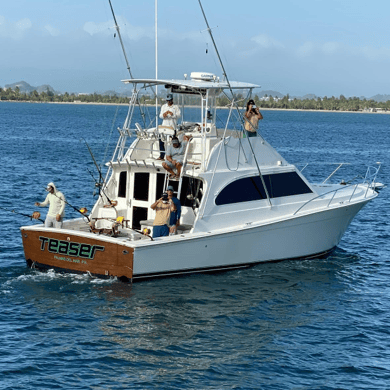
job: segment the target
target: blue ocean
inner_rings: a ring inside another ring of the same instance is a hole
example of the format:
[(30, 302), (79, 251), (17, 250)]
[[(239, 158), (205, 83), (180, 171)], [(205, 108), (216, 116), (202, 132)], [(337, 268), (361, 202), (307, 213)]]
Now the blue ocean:
[[(390, 389), (390, 189), (386, 188), (356, 216), (336, 250), (326, 258), (263, 264), (241, 270), (167, 278), (127, 284), (114, 279), (102, 280), (83, 275), (43, 273), (26, 267), (19, 226), (35, 223), (19, 213), (30, 215), (36, 209), (34, 201), (44, 201), (46, 184), (53, 180), (74, 207), (92, 207), (96, 169), (83, 139), (87, 141), (99, 165), (111, 157), (118, 136), (117, 127), (122, 125), (128, 109), (124, 106), (45, 104), (0, 102), (0, 227), (0, 389), (268, 389)], [(365, 175), (367, 165), (382, 165), (377, 181), (389, 185), (390, 116), (382, 114), (274, 111), (264, 111), (260, 132), (288, 161), (302, 167), (311, 162), (304, 171), (312, 180), (324, 180), (337, 166), (324, 163), (351, 163), (338, 171), (332, 180), (358, 180)], [(67, 206), (67, 218), (76, 217), (77, 213)], [(40, 208), (43, 218), (47, 210)]]

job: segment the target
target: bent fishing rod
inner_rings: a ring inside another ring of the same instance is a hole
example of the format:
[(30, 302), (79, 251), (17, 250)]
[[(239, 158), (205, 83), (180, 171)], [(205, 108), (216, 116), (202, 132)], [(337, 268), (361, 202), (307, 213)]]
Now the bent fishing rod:
[[(39, 212), (33, 212), (32, 215), (30, 215), (15, 211), (16, 210), (10, 210), (6, 208), (0, 206), (0, 209), (5, 210), (5, 211), (20, 215), (26, 217), (30, 218), (32, 220), (38, 220), (44, 223), (45, 221), (40, 218), (39, 219), (40, 214)], [(35, 215), (34, 217), (34, 213)], [(37, 216), (39, 217), (36, 217)]]

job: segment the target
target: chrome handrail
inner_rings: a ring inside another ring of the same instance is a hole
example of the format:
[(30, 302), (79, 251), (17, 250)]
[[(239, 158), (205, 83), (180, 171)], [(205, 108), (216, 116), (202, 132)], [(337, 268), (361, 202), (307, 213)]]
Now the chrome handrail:
[[(337, 192), (346, 188), (354, 186), (352, 193), (348, 200), (349, 204), (351, 202), (359, 185), (363, 186), (367, 186), (364, 196), (365, 199), (370, 188), (372, 189), (381, 166), (381, 163), (378, 162), (379, 167), (368, 166), (365, 177), (362, 183), (352, 184), (346, 184), (339, 188), (326, 192), (315, 197), (309, 200), (299, 207), (292, 215), (296, 215), (300, 211), (308, 204), (315, 200), (325, 196), (329, 194), (334, 193), (327, 205), (328, 208), (331, 204)], [(346, 164), (351, 165), (348, 163), (343, 163), (332, 173), (331, 177), (342, 165)], [(374, 172), (371, 171), (374, 170)]]
[[(338, 191), (343, 190), (346, 188), (350, 187), (355, 186), (355, 188), (350, 198), (349, 197), (349, 201), (350, 203), (355, 192), (357, 187), (360, 184), (351, 184), (349, 185), (344, 185), (341, 187), (321, 194), (309, 200), (299, 207), (293, 214), (294, 215), (295, 215), (308, 204), (315, 200), (320, 198), (326, 195), (333, 193), (333, 195), (328, 204), (327, 207), (329, 207), (335, 196)], [(363, 184), (364, 186), (364, 183), (360, 183)]]

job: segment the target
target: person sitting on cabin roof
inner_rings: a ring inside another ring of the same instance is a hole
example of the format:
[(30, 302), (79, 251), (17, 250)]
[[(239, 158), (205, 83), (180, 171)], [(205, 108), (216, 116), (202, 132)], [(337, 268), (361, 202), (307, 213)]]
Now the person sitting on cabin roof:
[[(173, 94), (168, 94), (166, 100), (167, 103), (162, 106), (160, 113), (160, 118), (163, 119), (162, 126), (172, 128), (172, 130), (176, 130), (177, 124), (177, 119), (181, 116), (181, 112), (178, 106), (173, 103)], [(164, 160), (164, 143), (160, 138), (159, 142), (160, 154), (158, 160)]]
[(180, 224), (181, 210), (181, 204), (179, 199), (175, 197), (173, 192), (174, 190), (172, 186), (168, 186), (167, 189), (168, 199), (171, 199), (175, 205), (176, 209), (176, 210), (171, 212), (170, 217), (169, 224), (168, 222), (169, 230), (170, 234), (177, 234), (177, 228)]
[(170, 222), (170, 218), (171, 212), (176, 211), (176, 207), (174, 202), (168, 198), (168, 194), (166, 192), (161, 195), (163, 196), (150, 206), (152, 209), (156, 211), (156, 214), (153, 225), (153, 238), (167, 236), (169, 235), (169, 230), (168, 223)]
[(35, 206), (44, 207), (50, 204), (49, 208), (48, 213), (45, 220), (45, 227), (52, 227), (56, 228), (61, 229), (63, 224), (63, 218), (65, 214), (65, 198), (62, 192), (58, 191), (54, 183), (50, 182), (47, 186), (46, 190), (49, 192), (46, 197), (45, 201), (41, 203), (39, 202), (35, 202)]
[[(163, 168), (168, 171), (170, 175), (170, 179), (177, 179), (180, 177), (183, 164), (185, 151), (187, 146), (187, 144), (190, 139), (187, 135), (183, 137), (183, 141), (181, 144), (178, 139), (175, 135), (172, 139), (172, 144), (167, 147), (165, 159), (166, 161), (162, 163)], [(173, 170), (175, 167), (177, 171), (176, 175)]]

